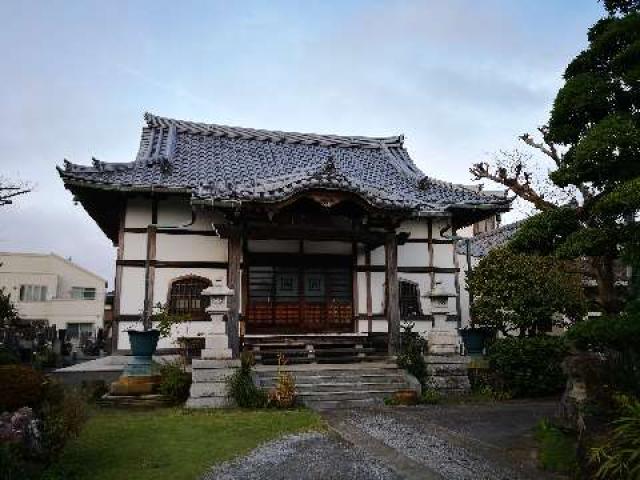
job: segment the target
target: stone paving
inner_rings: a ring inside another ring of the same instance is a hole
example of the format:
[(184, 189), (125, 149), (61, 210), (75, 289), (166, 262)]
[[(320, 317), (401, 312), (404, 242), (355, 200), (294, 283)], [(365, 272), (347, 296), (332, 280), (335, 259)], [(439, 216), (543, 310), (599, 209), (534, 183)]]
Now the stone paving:
[(365, 479), (448, 480), (525, 480), (555, 478), (536, 468), (533, 428), (541, 418), (554, 416), (557, 403), (553, 401), (514, 401), (491, 404), (403, 407), (386, 407), (332, 411), (324, 414), (332, 434), (316, 433), (291, 436), (264, 445), (246, 456), (216, 467), (203, 478), (207, 480), (266, 479), (301, 480), (329, 479), (334, 480)]

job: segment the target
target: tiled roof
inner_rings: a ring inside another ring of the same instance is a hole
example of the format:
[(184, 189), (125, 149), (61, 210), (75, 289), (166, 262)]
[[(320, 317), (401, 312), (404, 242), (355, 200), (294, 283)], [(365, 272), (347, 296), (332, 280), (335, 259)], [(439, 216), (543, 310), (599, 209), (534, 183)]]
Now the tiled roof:
[(481, 193), (427, 177), (415, 165), (404, 148), (402, 136), (378, 138), (294, 133), (214, 125), (177, 120), (146, 114), (139, 150), (135, 161), (127, 163), (107, 163), (94, 160), (90, 167), (67, 163), (58, 170), (66, 183), (109, 189), (176, 189), (190, 191), (195, 197), (268, 202), (283, 200), (303, 190), (314, 189), (345, 190), (359, 195), (372, 204), (380, 207), (438, 211), (451, 207), (491, 207), (503, 209), (508, 205), (505, 198)]
[[(484, 257), (493, 249), (504, 245), (513, 237), (519, 227), (523, 221), (519, 221), (510, 224), (504, 225), (491, 231), (480, 234), (469, 238), (470, 255), (474, 257)], [(466, 255), (466, 249), (467, 239), (457, 242), (456, 250), (459, 255)]]

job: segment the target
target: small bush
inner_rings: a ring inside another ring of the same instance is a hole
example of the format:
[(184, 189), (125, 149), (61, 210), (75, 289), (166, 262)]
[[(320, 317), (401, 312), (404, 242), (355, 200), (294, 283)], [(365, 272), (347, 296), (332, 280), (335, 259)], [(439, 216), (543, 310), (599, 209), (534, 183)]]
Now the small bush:
[(420, 404), (430, 405), (434, 405), (442, 403), (443, 399), (442, 395), (436, 390), (432, 389), (425, 389), (423, 392), (421, 397), (419, 401)]
[(4, 411), (13, 411), (25, 406), (36, 407), (40, 402), (45, 382), (44, 376), (32, 368), (18, 365), (4, 365), (0, 367), (0, 414)]
[(269, 404), (281, 408), (290, 408), (295, 404), (296, 398), (296, 388), (295, 381), (292, 375), (284, 369), (286, 362), (284, 357), (281, 353), (278, 357), (278, 367), (276, 384), (274, 388), (269, 391)]
[(589, 462), (597, 468), (595, 478), (604, 480), (614, 478), (636, 479), (640, 477), (640, 400), (627, 400), (621, 408), (621, 416), (613, 422), (613, 431), (603, 445), (591, 449), (589, 456)]
[(529, 338), (506, 338), (495, 341), (489, 348), (488, 357), (490, 367), (497, 376), (502, 388), (498, 389), (510, 392), (514, 397), (541, 396), (559, 393), (565, 386), (566, 378), (561, 365), (568, 352), (568, 346), (563, 337), (543, 336)]
[(570, 474), (577, 470), (576, 439), (570, 434), (564, 431), (546, 419), (542, 419), (536, 427), (535, 436), (539, 446), (539, 459), (541, 467), (545, 470), (565, 474)]
[(253, 377), (252, 370), (254, 363), (254, 359), (252, 354), (248, 352), (243, 352), (240, 357), (241, 361), (241, 366), (227, 380), (227, 386), (229, 397), (233, 399), (238, 406), (242, 408), (264, 408), (267, 404), (267, 396), (265, 392), (256, 386)]
[(175, 360), (177, 361), (165, 363), (160, 366), (160, 370), (161, 380), (159, 388), (160, 393), (166, 397), (172, 404), (177, 405), (184, 403), (189, 397), (190, 389), (192, 381), (191, 374), (186, 371), (185, 365), (182, 360)]
[(428, 377), (427, 366), (426, 362), (424, 358), (424, 353), (426, 349), (426, 340), (418, 333), (413, 331), (414, 323), (403, 325), (401, 336), (401, 352), (397, 360), (398, 367), (405, 369), (419, 381), (424, 388)]
[(58, 382), (47, 382), (43, 397), (43, 401), (37, 410), (37, 414), (41, 422), (41, 459), (48, 463), (55, 459), (62, 451), (67, 442), (71, 439), (77, 437), (88, 418), (88, 412), (86, 400), (79, 390), (67, 387)]

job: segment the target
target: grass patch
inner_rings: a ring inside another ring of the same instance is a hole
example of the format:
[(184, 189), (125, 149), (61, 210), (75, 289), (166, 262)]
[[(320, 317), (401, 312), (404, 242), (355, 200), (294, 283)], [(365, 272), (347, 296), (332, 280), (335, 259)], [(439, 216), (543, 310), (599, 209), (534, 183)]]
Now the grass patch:
[(79, 437), (68, 445), (59, 462), (50, 469), (48, 478), (54, 479), (61, 478), (72, 480), (108, 480), (129, 478), (139, 480), (193, 480), (198, 478), (212, 465), (245, 453), (264, 442), (289, 433), (322, 428), (322, 422), (318, 415), (308, 410), (226, 410), (192, 411), (177, 409), (162, 409), (149, 411), (96, 410)]
[(576, 471), (578, 465), (576, 454), (576, 448), (577, 446), (575, 437), (566, 432), (554, 425), (548, 419), (542, 419), (536, 427), (535, 435), (538, 445), (540, 466), (545, 470), (565, 474), (569, 474)]

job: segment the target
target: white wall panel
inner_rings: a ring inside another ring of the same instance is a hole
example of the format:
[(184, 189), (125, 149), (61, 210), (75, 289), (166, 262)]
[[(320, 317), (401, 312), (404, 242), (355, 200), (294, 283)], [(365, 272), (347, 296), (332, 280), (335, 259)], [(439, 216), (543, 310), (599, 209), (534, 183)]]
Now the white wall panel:
[(142, 260), (146, 259), (146, 253), (147, 233), (134, 233), (124, 232), (123, 253), (123, 259), (132, 260)]
[(183, 276), (194, 275), (208, 278), (212, 283), (219, 277), (226, 283), (226, 269), (190, 268), (156, 268), (155, 272), (154, 293), (153, 301), (154, 305), (158, 303), (164, 304), (168, 301), (169, 286), (172, 280)]
[(216, 261), (227, 262), (228, 254), (227, 240), (214, 236), (192, 235), (178, 235), (158, 233), (156, 237), (156, 259), (168, 261)]
[(152, 203), (151, 199), (139, 197), (135, 197), (127, 199), (127, 207), (125, 217), (125, 228), (135, 228), (146, 227), (152, 222)]
[(137, 267), (122, 267), (122, 286), (120, 292), (120, 315), (139, 315), (142, 311), (144, 303), (145, 277), (145, 269)]
[(429, 258), (429, 252), (427, 243), (407, 243), (398, 247), (398, 267), (407, 266), (415, 266), (424, 267), (428, 266)]

